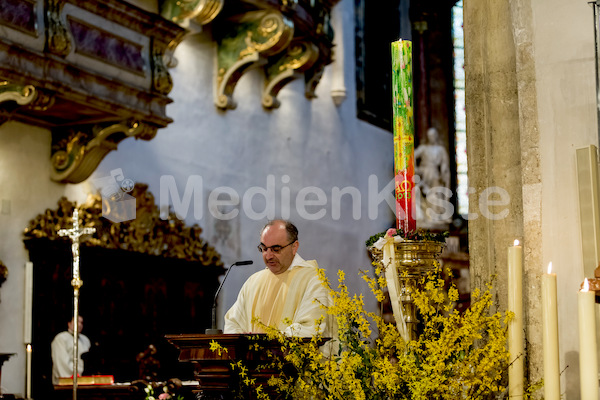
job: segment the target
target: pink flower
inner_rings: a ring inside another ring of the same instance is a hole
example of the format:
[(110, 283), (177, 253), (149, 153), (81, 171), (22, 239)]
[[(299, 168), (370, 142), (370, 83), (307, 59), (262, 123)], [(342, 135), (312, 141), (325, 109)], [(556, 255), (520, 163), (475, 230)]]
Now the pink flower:
[(171, 397), (170, 394), (166, 393), (163, 393), (158, 396), (158, 399), (161, 400), (166, 400), (170, 398)]
[(392, 236), (397, 235), (397, 230), (393, 228), (391, 228), (386, 231), (386, 236), (389, 237), (394, 237)]

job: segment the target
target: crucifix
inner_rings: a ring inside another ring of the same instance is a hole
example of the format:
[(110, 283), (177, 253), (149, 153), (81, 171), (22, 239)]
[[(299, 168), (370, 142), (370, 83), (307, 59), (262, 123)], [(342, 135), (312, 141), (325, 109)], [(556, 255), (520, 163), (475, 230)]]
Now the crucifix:
[(72, 279), (71, 284), (73, 287), (73, 322), (74, 326), (73, 331), (73, 400), (77, 400), (78, 351), (78, 335), (79, 325), (78, 321), (79, 315), (79, 290), (83, 283), (79, 274), (79, 262), (80, 258), (79, 251), (79, 240), (81, 236), (94, 233), (97, 229), (88, 227), (86, 228), (80, 228), (79, 223), (79, 213), (76, 206), (73, 213), (73, 227), (70, 229), (62, 229), (58, 231), (58, 235), (63, 236), (67, 236), (71, 239), (72, 243), (73, 266), (72, 271)]

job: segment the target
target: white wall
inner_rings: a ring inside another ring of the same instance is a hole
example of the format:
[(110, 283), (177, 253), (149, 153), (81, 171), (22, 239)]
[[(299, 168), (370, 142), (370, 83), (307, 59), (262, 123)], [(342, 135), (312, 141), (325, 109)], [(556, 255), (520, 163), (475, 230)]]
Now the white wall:
[(0, 287), (0, 353), (17, 353), (2, 365), (2, 393), (24, 394), (25, 384), (25, 345), (23, 341), (24, 289), (24, 270), (28, 255), (23, 243), (23, 231), (34, 217), (43, 212), (48, 208), (55, 208), (58, 200), (62, 196), (66, 196), (74, 200), (81, 201), (85, 200), (85, 194), (79, 190), (87, 185), (62, 185), (49, 180), (50, 164), (50, 143), (51, 139), (49, 131), (13, 122), (8, 122), (0, 127), (0, 205), (0, 259), (7, 266), (9, 273), (8, 280)]
[[(241, 196), (257, 187), (265, 189), (270, 176), (274, 179), (276, 214), (281, 215), (282, 191), (290, 190), (290, 217), (298, 226), (300, 233), (300, 254), (307, 259), (316, 259), (333, 280), (337, 269), (345, 269), (351, 290), (367, 293), (368, 289), (358, 276), (358, 270), (371, 268), (363, 245), (369, 236), (385, 230), (394, 223), (394, 214), (386, 203), (375, 199), (393, 177), (392, 134), (356, 119), (355, 94), (353, 1), (342, 0), (337, 16), (343, 19), (345, 81), (349, 96), (341, 106), (335, 107), (330, 95), (333, 79), (331, 66), (327, 67), (317, 90), (318, 99), (305, 99), (303, 82), (298, 80), (287, 85), (279, 94), (281, 108), (266, 112), (259, 102), (264, 81), (261, 70), (254, 70), (243, 76), (234, 93), (238, 108), (225, 112), (217, 111), (213, 103), (213, 87), (215, 48), (207, 34), (198, 34), (188, 38), (177, 48), (175, 55), (180, 64), (171, 71), (174, 80), (173, 103), (168, 106), (167, 113), (175, 121), (149, 142), (127, 139), (105, 158), (89, 180), (79, 185), (60, 185), (49, 180), (50, 133), (46, 131), (16, 123), (8, 123), (0, 127), (0, 199), (10, 200), (11, 214), (0, 214), (0, 259), (8, 266), (10, 275), (0, 290), (0, 352), (18, 354), (3, 365), (2, 387), (5, 393), (23, 394), (25, 383), (25, 353), (23, 341), (23, 306), (24, 266), (28, 258), (22, 242), (22, 232), (31, 219), (48, 208), (54, 208), (62, 195), (83, 201), (86, 193), (96, 190), (94, 179), (108, 176), (113, 169), (121, 168), (126, 178), (147, 184), (159, 201), (161, 176), (174, 175), (181, 198), (189, 176), (201, 176), (204, 199), (194, 207), (205, 209), (202, 218), (195, 218), (191, 206), (185, 218), (188, 224), (197, 223), (205, 229), (203, 237), (212, 241), (215, 220), (207, 209), (207, 195), (217, 187), (227, 186)], [(255, 264), (231, 272), (220, 299), (221, 315), (233, 302), (245, 278), (264, 266), (257, 248), (259, 231), (266, 221), (265, 216), (257, 220), (250, 212), (260, 213), (265, 207), (264, 197), (255, 195), (252, 203), (241, 203), (239, 216), (229, 222), (234, 230), (230, 243), (214, 243), (227, 266), (238, 260), (253, 259)], [(326, 205), (306, 207), (308, 213), (326, 209), (326, 216), (313, 220), (305, 219), (296, 207), (295, 198), (299, 191), (310, 186), (325, 192)], [(361, 194), (360, 218), (353, 219), (350, 196), (343, 196), (340, 219), (332, 219), (333, 187), (355, 187)], [(369, 178), (373, 174), (379, 182), (369, 198)], [(369, 207), (376, 210), (370, 218)]]
[(579, 358), (577, 304), (577, 293), (584, 278), (582, 257), (575, 156), (576, 149), (598, 144), (594, 47), (594, 26), (593, 9), (586, 1), (566, 2), (558, 0), (537, 0), (531, 2), (534, 19), (536, 72), (542, 176), (542, 200), (543, 264), (538, 267), (543, 271), (551, 260), (558, 278), (558, 299), (561, 370), (565, 370), (561, 380), (561, 391), (566, 393), (568, 399), (579, 399)]
[[(175, 54), (179, 64), (171, 72), (176, 85), (170, 95), (176, 101), (167, 108), (168, 115), (176, 121), (150, 142), (134, 141), (123, 142), (118, 151), (108, 155), (92, 177), (107, 176), (113, 168), (121, 168), (127, 178), (146, 183), (158, 199), (160, 191), (160, 176), (174, 175), (181, 198), (189, 176), (197, 175), (202, 178), (204, 193), (203, 218), (195, 218), (191, 207), (185, 220), (190, 224), (197, 223), (205, 229), (205, 238), (209, 239), (214, 233), (214, 219), (209, 213), (206, 200), (210, 192), (219, 186), (228, 186), (242, 198), (256, 188), (266, 189), (269, 177), (273, 178), (276, 217), (282, 214), (281, 191), (289, 188), (291, 196), (291, 219), (297, 223), (300, 233), (300, 254), (307, 259), (315, 258), (321, 266), (331, 270), (341, 268), (351, 271), (370, 267), (364, 248), (364, 241), (371, 235), (386, 229), (394, 223), (393, 213), (386, 203), (381, 203), (376, 220), (368, 219), (368, 179), (371, 174), (379, 178), (378, 192), (382, 190), (393, 176), (392, 134), (356, 119), (354, 86), (353, 5), (349, 0), (339, 4), (343, 9), (345, 44), (345, 78), (349, 96), (339, 108), (334, 105), (330, 93), (333, 79), (331, 66), (327, 68), (317, 90), (318, 97), (311, 101), (304, 98), (304, 83), (301, 79), (291, 82), (279, 93), (280, 109), (265, 111), (259, 102), (264, 81), (262, 71), (254, 69), (243, 76), (235, 90), (236, 109), (225, 112), (217, 111), (213, 103), (213, 88), (215, 45), (207, 35), (199, 34), (189, 38), (179, 45)], [(239, 288), (250, 273), (265, 267), (257, 250), (259, 231), (266, 221), (266, 217), (256, 218), (265, 208), (264, 197), (256, 195), (253, 204), (241, 202), (239, 217), (230, 223), (239, 230), (239, 248), (217, 248), (223, 255), (227, 265), (239, 260), (252, 259), (255, 265), (231, 273), (223, 290), (222, 313), (233, 304)], [(311, 214), (326, 209), (326, 215), (313, 221), (298, 215), (294, 202), (299, 189), (315, 187), (325, 192), (327, 204), (322, 207), (306, 207)], [(332, 188), (357, 187), (361, 195), (360, 220), (352, 217), (350, 196), (343, 197), (340, 220), (332, 220)], [(356, 289), (367, 289), (355, 274), (349, 273), (348, 278)]]

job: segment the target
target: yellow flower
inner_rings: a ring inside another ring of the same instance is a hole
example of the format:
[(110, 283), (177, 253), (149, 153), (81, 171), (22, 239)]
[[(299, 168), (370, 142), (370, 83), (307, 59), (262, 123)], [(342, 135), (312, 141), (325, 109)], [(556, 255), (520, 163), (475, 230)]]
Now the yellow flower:
[(218, 355), (221, 356), (223, 352), (226, 353), (228, 352), (228, 349), (223, 347), (217, 342), (213, 340), (212, 339), (210, 343), (209, 344), (210, 351), (217, 352)]
[[(412, 294), (421, 319), (422, 329), (417, 340), (403, 341), (394, 323), (386, 322), (379, 314), (365, 310), (365, 297), (361, 294), (351, 295), (345, 283), (345, 271), (338, 271), (338, 284), (336, 290), (332, 288), (323, 269), (318, 270), (318, 277), (330, 293), (331, 305), (320, 304), (338, 323), (339, 353), (327, 356), (318, 349), (322, 338), (319, 333), (308, 340), (286, 336), (275, 328), (262, 325), (269, 339), (278, 341), (281, 347), (280, 355), (264, 351), (267, 362), (251, 370), (241, 361), (232, 362), (231, 368), (239, 374), (241, 384), (252, 389), (257, 399), (266, 400), (270, 397), (261, 385), (257, 386), (252, 376), (263, 368), (280, 371), (278, 375), (270, 377), (266, 383), (270, 389), (298, 400), (344, 400), (348, 399), (381, 400), (430, 400), (482, 399), (503, 391), (502, 377), (508, 365), (509, 355), (506, 346), (506, 324), (511, 317), (510, 313), (489, 313), (492, 303), (491, 288), (488, 284), (485, 291), (473, 290), (471, 307), (462, 313), (454, 308), (459, 294), (455, 287), (447, 286), (440, 268), (422, 279), (421, 286)], [(378, 301), (383, 301), (386, 284), (384, 270), (377, 264), (373, 276), (360, 272)], [(314, 322), (316, 327), (324, 321), (321, 317)], [(253, 350), (260, 352), (259, 345), (254, 343)], [(220, 349), (211, 343), (211, 350)]]

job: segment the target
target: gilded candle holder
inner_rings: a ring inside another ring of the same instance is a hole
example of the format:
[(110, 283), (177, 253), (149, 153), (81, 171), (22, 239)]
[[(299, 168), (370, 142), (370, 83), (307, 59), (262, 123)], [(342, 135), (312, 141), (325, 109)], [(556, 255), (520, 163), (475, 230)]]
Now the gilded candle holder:
[[(437, 267), (439, 258), (445, 246), (445, 243), (429, 240), (416, 241), (414, 240), (407, 240), (394, 243), (395, 254), (396, 272), (400, 285), (399, 300), (403, 313), (410, 340), (418, 340), (418, 322), (417, 311), (414, 301), (414, 294), (416, 289), (421, 289), (420, 278), (432, 271)], [(383, 252), (373, 247), (368, 248), (375, 262), (383, 267)]]

